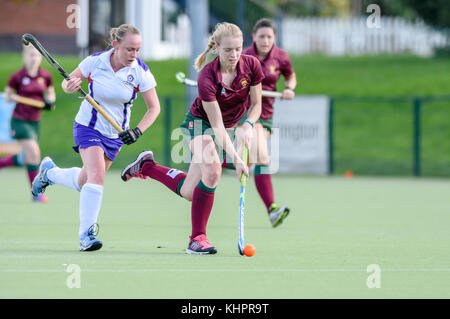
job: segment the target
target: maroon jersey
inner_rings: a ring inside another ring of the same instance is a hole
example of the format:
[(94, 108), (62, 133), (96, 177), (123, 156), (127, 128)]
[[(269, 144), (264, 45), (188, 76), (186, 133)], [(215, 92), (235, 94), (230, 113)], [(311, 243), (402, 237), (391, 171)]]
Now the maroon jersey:
[(220, 70), (219, 57), (217, 57), (203, 68), (200, 72), (198, 78), (198, 96), (194, 101), (190, 108), (191, 115), (201, 118), (209, 123), (208, 117), (202, 105), (202, 101), (208, 102), (217, 101), (220, 108), (225, 128), (231, 128), (237, 125), (237, 124), (250, 106), (250, 86), (258, 85), (263, 80), (264, 76), (261, 66), (257, 59), (251, 56), (242, 54), (236, 66), (236, 76), (230, 86), (225, 85), (222, 81), (222, 76)]
[[(287, 52), (274, 45), (269, 53), (264, 60), (260, 60), (257, 53), (255, 42), (252, 45), (244, 50), (242, 54), (247, 54), (256, 57), (260, 61), (265, 77), (262, 83), (262, 90), (276, 91), (276, 84), (282, 73), (284, 77), (288, 77), (294, 73), (289, 56), (288, 56)], [(262, 112), (260, 118), (263, 119), (270, 119), (273, 115), (273, 106), (274, 98), (262, 97)]]
[[(48, 87), (52, 85), (52, 81), (51, 74), (47, 71), (41, 68), (40, 67), (35, 77), (31, 77), (28, 73), (25, 67), (13, 74), (9, 80), (8, 85), (11, 88), (15, 90), (18, 95), (36, 100), (43, 101), (43, 93)], [(21, 103), (17, 103), (13, 112), (12, 117), (23, 120), (33, 122), (38, 122), (41, 118), (41, 109), (26, 105)]]

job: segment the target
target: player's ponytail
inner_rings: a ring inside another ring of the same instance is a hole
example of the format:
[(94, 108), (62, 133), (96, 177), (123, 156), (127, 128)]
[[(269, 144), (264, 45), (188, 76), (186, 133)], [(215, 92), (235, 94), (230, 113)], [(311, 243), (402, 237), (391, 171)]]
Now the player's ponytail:
[(119, 44), (127, 33), (128, 33), (140, 35), (140, 31), (135, 27), (133, 25), (127, 24), (123, 24), (118, 27), (114, 27), (110, 29), (109, 36), (110, 34), (110, 40), (109, 45), (112, 46), (112, 42), (115, 40), (119, 42)]
[(206, 60), (208, 53), (218, 54), (215, 49), (215, 46), (220, 44), (222, 37), (227, 36), (239, 37), (243, 40), (243, 34), (239, 27), (230, 23), (225, 22), (217, 24), (213, 33), (209, 38), (208, 44), (206, 50), (195, 59), (194, 68), (198, 71), (201, 69)]
[(214, 35), (211, 35), (209, 38), (208, 44), (206, 50), (196, 58), (195, 62), (194, 67), (199, 72), (205, 62), (208, 54), (210, 51), (214, 50), (215, 41), (214, 40)]

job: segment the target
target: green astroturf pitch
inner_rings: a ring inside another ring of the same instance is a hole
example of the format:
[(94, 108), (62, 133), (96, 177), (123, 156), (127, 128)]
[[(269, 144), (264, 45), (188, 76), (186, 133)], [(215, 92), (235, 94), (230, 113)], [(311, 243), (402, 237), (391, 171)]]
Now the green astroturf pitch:
[[(216, 198), (208, 229), (208, 237), (218, 250), (218, 255), (196, 256), (185, 254), (190, 228), (190, 204), (172, 193), (156, 182), (148, 180), (132, 180), (127, 183), (121, 181), (118, 169), (107, 173), (102, 208), (99, 219), (100, 228), (99, 237), (105, 244), (101, 250), (94, 252), (78, 252), (78, 192), (57, 185), (49, 187), (46, 193), (50, 201), (46, 204), (31, 204), (25, 169), (2, 169), (0, 173), (0, 298), (271, 298), (450, 298), (450, 181), (441, 179), (383, 178), (356, 177), (348, 180), (341, 177), (273, 177), (277, 202), (291, 207), (291, 213), (280, 227), (272, 229), (251, 177), (246, 193), (245, 240), (257, 247), (254, 257), (241, 257), (237, 251), (239, 198), (239, 181), (233, 175), (225, 174), (216, 190)], [(80, 288), (68, 288), (76, 282)]]

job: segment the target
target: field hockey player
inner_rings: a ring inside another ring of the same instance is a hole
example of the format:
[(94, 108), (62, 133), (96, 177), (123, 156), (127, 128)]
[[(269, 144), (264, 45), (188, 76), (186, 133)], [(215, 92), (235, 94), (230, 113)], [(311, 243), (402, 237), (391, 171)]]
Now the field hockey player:
[[(17, 102), (14, 109), (11, 120), (11, 136), (19, 142), (23, 150), (23, 154), (18, 154), (5, 157), (0, 159), (0, 168), (11, 166), (21, 166), (25, 164), (29, 181), (31, 185), (35, 177), (38, 173), (39, 164), (41, 160), (41, 154), (39, 144), (39, 132), (42, 109), (51, 110), (55, 101), (55, 92), (50, 72), (41, 68), (40, 66), (42, 58), (39, 52), (32, 46), (23, 46), (23, 57), (24, 67), (11, 76), (5, 89), (5, 101), (14, 101), (30, 99), (43, 104), (45, 108), (40, 108), (34, 107), (28, 104)], [(47, 202), (47, 198), (42, 194), (31, 197), (34, 202)]]
[[(125, 182), (134, 177), (144, 178), (149, 177), (162, 183), (175, 193), (191, 202), (191, 216), (192, 228), (186, 252), (190, 254), (214, 254), (218, 251), (208, 240), (206, 234), (207, 223), (214, 203), (214, 193), (222, 173), (222, 160), (224, 151), (233, 160), (239, 182), (242, 174), (248, 175), (247, 163), (243, 163), (241, 152), (244, 145), (250, 146), (254, 124), (260, 116), (261, 108), (261, 82), (264, 77), (260, 64), (255, 57), (241, 55), (243, 41), (242, 32), (236, 25), (228, 23), (219, 23), (210, 38), (206, 51), (197, 58), (195, 65), (198, 71), (202, 67), (210, 50), (219, 55), (214, 60), (206, 64), (199, 73), (198, 90), (199, 95), (194, 101), (181, 126), (186, 135), (192, 156), (188, 173), (162, 166), (155, 163), (152, 151), (144, 151), (129, 165), (122, 172), (122, 178)], [(236, 133), (237, 148), (236, 149), (228, 133)], [(248, 109), (246, 122), (238, 126), (238, 122)], [(216, 149), (216, 141), (220, 147), (220, 151)]]
[[(285, 81), (285, 87), (282, 92), (282, 99), (293, 99), (295, 95), (294, 90), (297, 84), (296, 75), (292, 67), (290, 59), (287, 53), (283, 50), (275, 45), (275, 28), (274, 24), (271, 20), (263, 18), (256, 22), (252, 32), (253, 41), (252, 45), (244, 50), (243, 53), (254, 56), (260, 61), (265, 77), (262, 83), (262, 89), (268, 91), (276, 91), (276, 84), (282, 74)], [(255, 164), (254, 173), (255, 184), (258, 192), (266, 207), (272, 227), (277, 227), (288, 216), (290, 209), (286, 206), (280, 206), (275, 203), (274, 194), (270, 171), (270, 157), (268, 143), (272, 128), (274, 108), (274, 98), (266, 97), (262, 97), (262, 111), (261, 116), (255, 124), (255, 137), (253, 140), (252, 151), (250, 154), (250, 163)]]
[[(82, 102), (73, 126), (73, 134), (75, 143), (74, 150), (80, 154), (83, 164), (82, 168), (74, 167), (66, 169), (57, 167), (55, 163), (48, 157), (44, 158), (40, 165), (39, 174), (34, 181), (32, 190), (34, 195), (42, 194), (49, 185), (58, 184), (66, 186), (80, 192), (80, 204), (79, 208), (80, 224), (78, 234), (80, 238), (79, 251), (90, 251), (100, 249), (104, 243), (96, 237), (97, 221), (102, 202), (105, 175), (124, 143), (129, 144), (134, 143), (155, 120), (160, 112), (160, 107), (155, 87), (156, 83), (154, 78), (147, 65), (137, 57), (142, 44), (141, 33), (133, 26), (125, 24), (110, 30), (112, 48), (106, 51), (96, 53), (84, 59), (70, 75), (70, 80), (62, 81), (62, 88), (67, 93), (74, 93), (78, 91), (82, 82), (87, 79), (89, 83), (89, 94), (115, 122), (119, 124), (123, 130), (120, 134), (86, 99)], [(129, 124), (132, 104), (139, 91), (142, 95), (148, 109), (136, 128), (130, 129)]]

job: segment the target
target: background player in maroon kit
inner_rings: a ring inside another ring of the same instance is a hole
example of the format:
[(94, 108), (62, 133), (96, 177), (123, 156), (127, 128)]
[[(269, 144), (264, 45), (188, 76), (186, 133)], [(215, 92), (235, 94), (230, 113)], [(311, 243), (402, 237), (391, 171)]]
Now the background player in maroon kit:
[[(50, 110), (55, 100), (55, 91), (52, 82), (51, 74), (40, 67), (42, 56), (33, 46), (23, 46), (23, 55), (24, 67), (12, 75), (5, 89), (5, 101), (12, 101), (16, 95), (46, 102), (44, 109)], [(25, 155), (24, 159), (30, 183), (30, 185), (38, 172), (41, 155), (38, 142), (39, 136), (39, 125), (42, 109), (34, 107), (21, 103), (17, 103), (12, 114), (11, 125), (12, 137), (18, 140), (21, 145)], [(19, 155), (14, 155), (0, 159), (0, 167), (15, 166), (20, 166)], [(38, 202), (46, 202), (47, 198), (43, 195), (33, 196), (33, 201)]]
[[(276, 91), (276, 84), (282, 74), (285, 80), (285, 88), (282, 92), (282, 99), (292, 99), (295, 95), (294, 90), (297, 83), (295, 74), (288, 55), (285, 51), (275, 45), (275, 28), (273, 22), (269, 19), (261, 19), (254, 25), (252, 37), (253, 39), (253, 44), (244, 50), (243, 53), (257, 57), (261, 64), (265, 77), (262, 83), (262, 90)], [(254, 175), (256, 187), (266, 207), (273, 227), (278, 226), (289, 213), (289, 208), (285, 206), (279, 206), (275, 203), (274, 194), (269, 168), (270, 162), (270, 156), (268, 148), (268, 140), (270, 136), (272, 125), (274, 108), (273, 108), (274, 98), (262, 97), (262, 112), (260, 117), (255, 126), (255, 136), (250, 154), (250, 163), (255, 164)]]
[[(242, 174), (248, 175), (248, 168), (241, 158), (242, 151), (244, 144), (250, 146), (253, 133), (254, 122), (259, 118), (261, 110), (261, 82), (264, 77), (260, 64), (255, 57), (241, 55), (243, 41), (242, 32), (236, 25), (228, 23), (220, 23), (216, 27), (214, 32), (210, 38), (206, 51), (197, 58), (195, 67), (199, 70), (205, 62), (207, 54), (212, 51), (219, 55), (200, 71), (198, 79), (198, 90), (199, 94), (191, 106), (181, 127), (189, 141), (189, 145), (192, 157), (188, 173), (158, 165), (154, 160), (152, 151), (143, 151), (136, 160), (125, 168), (122, 173), (122, 180), (127, 181), (133, 177), (145, 178), (150, 177), (164, 184), (175, 193), (192, 202), (191, 211), (192, 231), (186, 252), (190, 254), (214, 254), (218, 251), (210, 244), (206, 236), (206, 228), (214, 200), (214, 192), (222, 173), (223, 149), (233, 161), (236, 168), (236, 174), (240, 178)], [(237, 148), (235, 148), (229, 134), (236, 133)], [(244, 115), (247, 110), (247, 120), (237, 127), (239, 121)], [(221, 149), (217, 151), (213, 135)]]

